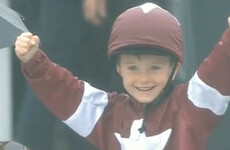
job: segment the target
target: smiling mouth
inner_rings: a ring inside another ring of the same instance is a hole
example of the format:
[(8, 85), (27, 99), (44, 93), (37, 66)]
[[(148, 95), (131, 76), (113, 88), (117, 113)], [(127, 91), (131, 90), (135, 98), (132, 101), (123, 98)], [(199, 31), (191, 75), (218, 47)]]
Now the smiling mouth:
[(153, 87), (136, 87), (137, 90), (142, 91), (149, 91), (153, 89), (155, 87), (151, 86)]

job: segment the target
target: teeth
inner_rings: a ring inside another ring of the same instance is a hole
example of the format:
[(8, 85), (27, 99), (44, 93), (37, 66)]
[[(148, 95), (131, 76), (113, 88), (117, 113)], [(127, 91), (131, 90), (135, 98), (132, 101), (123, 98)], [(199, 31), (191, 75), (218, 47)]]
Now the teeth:
[(138, 90), (144, 91), (148, 91), (154, 88), (152, 87), (137, 87)]

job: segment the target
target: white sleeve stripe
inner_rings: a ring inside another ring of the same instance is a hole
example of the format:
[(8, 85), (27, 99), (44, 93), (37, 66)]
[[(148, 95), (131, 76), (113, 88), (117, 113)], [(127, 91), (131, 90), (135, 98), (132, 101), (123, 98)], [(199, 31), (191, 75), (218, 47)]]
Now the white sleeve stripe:
[(227, 109), (229, 101), (230, 101), (230, 96), (225, 96), (212, 87), (211, 87), (205, 83), (201, 80), (196, 72), (194, 76), (192, 78), (189, 83), (188, 90), (187, 92), (189, 100), (191, 100), (194, 105), (200, 108), (205, 108), (210, 110), (217, 115), (223, 115)]
[(72, 129), (80, 135), (84, 137), (86, 137), (91, 133), (97, 122), (101, 116), (104, 110), (108, 103), (108, 94), (105, 92), (101, 90), (95, 88), (86, 82), (84, 82), (84, 94), (82, 100), (82, 101), (79, 106), (75, 113), (69, 118), (67, 120), (63, 121), (66, 124)]

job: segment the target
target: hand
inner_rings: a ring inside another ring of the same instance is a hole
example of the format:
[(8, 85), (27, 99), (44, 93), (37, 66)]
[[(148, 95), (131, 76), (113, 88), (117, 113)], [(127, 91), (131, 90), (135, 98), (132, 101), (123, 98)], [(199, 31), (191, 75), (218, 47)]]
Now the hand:
[(95, 25), (100, 25), (104, 22), (103, 21), (107, 16), (106, 0), (84, 0), (83, 5), (83, 12), (85, 20)]
[(26, 33), (22, 33), (19, 37), (18, 35), (16, 42), (15, 43), (15, 51), (17, 56), (21, 61), (25, 63), (32, 59), (35, 55), (38, 50), (39, 42), (40, 42), (39, 37), (28, 32), (24, 32)]
[(228, 24), (230, 28), (230, 15), (228, 18)]

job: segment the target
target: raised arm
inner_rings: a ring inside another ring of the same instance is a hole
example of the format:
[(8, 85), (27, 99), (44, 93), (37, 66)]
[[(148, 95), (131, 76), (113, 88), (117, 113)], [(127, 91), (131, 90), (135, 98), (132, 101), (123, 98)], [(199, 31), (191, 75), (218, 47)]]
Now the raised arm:
[[(224, 114), (228, 106), (228, 104), (230, 100), (230, 27), (224, 32), (224, 33), (212, 52), (203, 62), (198, 69), (198, 70), (189, 83), (188, 94), (189, 99), (193, 102), (194, 105), (200, 108), (204, 108), (209, 110), (213, 112), (215, 114), (219, 116)], [(229, 26), (230, 26), (230, 17), (228, 20)]]
[(25, 76), (29, 82), (34, 91), (37, 96), (49, 109), (52, 112), (59, 118), (62, 120), (66, 119), (74, 113), (81, 100), (83, 94), (84, 86), (83, 82), (74, 77), (70, 72), (54, 63), (50, 61), (46, 55), (39, 49), (39, 37), (30, 33), (22, 33), (17, 39), (15, 45), (15, 50), (16, 54), (22, 63), (22, 69)]
[(98, 121), (108, 103), (108, 94), (101, 90), (95, 88), (86, 82), (78, 79), (78, 78), (73, 76), (69, 71), (62, 67), (56, 64), (49, 60), (47, 56), (38, 48), (39, 42), (39, 38), (35, 36), (30, 33), (24, 33), (18, 37), (15, 46), (15, 50), (18, 57), (22, 62), (22, 70), (24, 74), (34, 91), (37, 96), (51, 112), (52, 112), (60, 119), (76, 132), (82, 136), (87, 137), (91, 133)]

